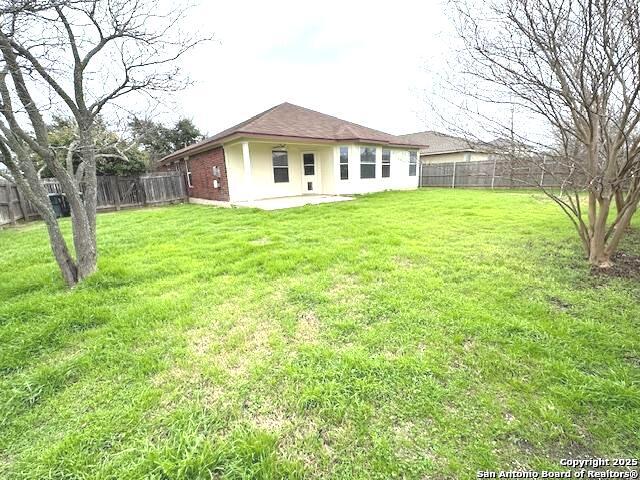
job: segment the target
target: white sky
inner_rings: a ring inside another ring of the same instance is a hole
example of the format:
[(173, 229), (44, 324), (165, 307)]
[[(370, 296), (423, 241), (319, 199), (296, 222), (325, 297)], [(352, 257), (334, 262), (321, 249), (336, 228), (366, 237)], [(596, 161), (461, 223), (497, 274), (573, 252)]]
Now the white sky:
[(193, 119), (197, 126), (206, 133), (213, 134), (277, 104), (286, 101), (394, 134), (408, 133), (436, 128), (437, 118), (430, 114), (425, 98), (431, 87), (431, 73), (445, 68), (445, 60), (454, 40), (450, 23), (445, 13), (445, 0), (350, 1), (346, 0), (307, 1), (293, 0), (209, 2), (203, 0), (191, 14), (191, 24), (202, 32), (215, 34), (215, 41), (198, 48), (182, 61), (184, 71), (196, 84), (174, 95), (164, 108), (163, 121), (171, 122), (182, 116)]

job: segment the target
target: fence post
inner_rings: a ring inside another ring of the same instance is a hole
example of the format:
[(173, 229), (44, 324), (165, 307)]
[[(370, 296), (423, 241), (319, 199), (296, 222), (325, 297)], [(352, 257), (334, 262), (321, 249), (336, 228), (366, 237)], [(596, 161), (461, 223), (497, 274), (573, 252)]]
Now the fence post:
[(120, 191), (119, 189), (118, 180), (116, 176), (112, 176), (110, 180), (111, 180), (111, 184), (112, 188), (111, 189), (113, 193), (115, 205), (116, 210), (120, 211), (121, 207)]
[(18, 201), (18, 204), (22, 213), (22, 216), (25, 221), (28, 221), (28, 217), (27, 210), (24, 204), (23, 203), (23, 199), (21, 194), (17, 186), (16, 187), (16, 193)]
[(452, 181), (452, 187), (450, 188), (455, 188), (456, 178), (456, 162), (453, 162), (453, 166)]
[(492, 176), (491, 183), (491, 189), (494, 189), (495, 181), (496, 170), (497, 162), (497, 156), (494, 156), (494, 160)]
[(136, 180), (138, 191), (139, 191), (142, 198), (142, 202), (143, 206), (147, 206), (147, 203), (146, 180), (139, 176), (135, 178), (137, 179)]
[(11, 184), (7, 184), (5, 185), (5, 189), (7, 196), (7, 204), (9, 220), (11, 224), (15, 226), (16, 225), (16, 221), (12, 206), (12, 198), (11, 200), (12, 194), (12, 186)]

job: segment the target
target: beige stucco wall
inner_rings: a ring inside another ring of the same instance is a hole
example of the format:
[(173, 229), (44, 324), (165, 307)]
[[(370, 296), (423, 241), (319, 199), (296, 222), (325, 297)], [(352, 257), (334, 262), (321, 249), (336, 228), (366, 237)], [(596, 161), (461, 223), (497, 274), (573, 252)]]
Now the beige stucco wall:
[[(418, 176), (409, 176), (409, 153), (408, 149), (391, 148), (391, 174), (389, 178), (382, 178), (382, 147), (376, 145), (376, 179), (360, 179), (360, 144), (345, 144), (349, 149), (349, 180), (341, 180), (339, 170), (339, 145), (292, 143), (286, 143), (285, 149), (288, 153), (289, 173), (289, 183), (275, 183), (273, 178), (272, 151), (278, 142), (248, 141), (248, 145), (251, 162), (251, 182), (247, 183), (245, 177), (242, 141), (224, 146), (229, 186), (230, 201), (239, 201), (300, 195), (309, 193), (328, 194), (352, 194), (367, 193), (391, 189), (412, 189), (418, 187)], [(307, 152), (315, 153), (316, 164), (313, 193), (307, 190), (307, 178), (303, 177), (302, 155)]]
[[(332, 146), (320, 145), (287, 143), (283, 149), (288, 152), (289, 182), (275, 183), (273, 177), (272, 150), (280, 144), (272, 142), (268, 143), (248, 141), (251, 164), (251, 185), (247, 184), (245, 179), (243, 153), (241, 143), (234, 144), (225, 146), (225, 157), (227, 164), (229, 183), (230, 200), (235, 201), (292, 196), (310, 193), (319, 193), (329, 194), (333, 193), (333, 183)], [(302, 153), (314, 153), (316, 162), (314, 177), (303, 177)], [(312, 181), (314, 190), (310, 192), (307, 189), (307, 181)]]
[(229, 194), (230, 200), (243, 196), (243, 184), (244, 180), (243, 176), (244, 172), (242, 150), (242, 145), (239, 143), (236, 144), (224, 146), (225, 157), (225, 161), (227, 172)]
[(459, 162), (463, 162), (467, 161), (464, 154), (469, 153), (469, 161), (473, 162), (478, 161), (488, 160), (490, 156), (486, 153), (472, 152), (456, 152), (454, 153), (449, 153), (426, 155), (421, 155), (421, 161), (424, 163), (442, 163)]

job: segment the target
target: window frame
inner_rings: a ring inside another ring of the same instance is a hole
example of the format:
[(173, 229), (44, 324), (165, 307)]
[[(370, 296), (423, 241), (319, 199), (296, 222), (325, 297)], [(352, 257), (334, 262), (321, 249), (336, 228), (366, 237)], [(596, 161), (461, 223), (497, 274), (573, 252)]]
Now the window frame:
[[(360, 179), (376, 179), (377, 147), (365, 146), (360, 146)], [(367, 157), (362, 157), (368, 150), (373, 150), (373, 162), (369, 161), (371, 159), (369, 155)], [(364, 170), (362, 169), (367, 166), (366, 171), (373, 167), (371, 176), (363, 175)], [(366, 158), (367, 162), (362, 160)]]
[[(302, 155), (302, 162), (303, 176), (315, 176), (316, 172), (315, 173), (316, 167), (316, 156), (315, 152), (309, 152), (303, 152)], [(312, 165), (305, 165), (305, 156), (308, 155), (312, 155), (313, 159), (313, 163)], [(313, 168), (313, 172), (311, 173), (307, 173), (307, 168), (308, 166), (312, 166)]]
[[(290, 181), (289, 173), (288, 150), (272, 150), (272, 165), (273, 177), (274, 183), (289, 183)], [(275, 160), (274, 154), (285, 154), (286, 165), (275, 165)], [(276, 169), (278, 169), (286, 171), (286, 180), (278, 179), (276, 175)]]
[(219, 179), (221, 178), (220, 170), (219, 166), (214, 165), (213, 167), (212, 165), (212, 184), (213, 188), (220, 188), (220, 183)]
[(409, 175), (410, 177), (417, 176), (417, 164), (418, 152), (416, 151), (409, 151)]
[[(349, 146), (339, 146), (339, 166), (340, 180), (349, 180)], [(343, 160), (343, 150), (344, 149), (345, 157)]]
[[(382, 162), (381, 178), (390, 178), (391, 168), (391, 150), (389, 149), (382, 149), (382, 157), (381, 164)], [(388, 154), (387, 159), (385, 163), (385, 160), (385, 152)]]

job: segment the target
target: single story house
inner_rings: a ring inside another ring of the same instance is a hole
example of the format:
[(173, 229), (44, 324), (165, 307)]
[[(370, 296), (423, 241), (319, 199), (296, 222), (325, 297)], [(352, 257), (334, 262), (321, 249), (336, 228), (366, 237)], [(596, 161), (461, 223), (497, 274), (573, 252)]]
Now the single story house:
[(420, 151), (420, 157), (423, 164), (431, 163), (474, 162), (488, 160), (490, 159), (491, 151), (490, 145), (470, 141), (463, 138), (457, 137), (434, 131), (427, 131), (410, 134), (402, 135), (399, 136), (409, 142), (425, 145)]
[(288, 103), (282, 103), (198, 143), (192, 144), (161, 159), (158, 168), (167, 171), (179, 171), (184, 172), (190, 197), (212, 201), (237, 202), (312, 194), (333, 195), (366, 193), (391, 189), (414, 189), (418, 187), (418, 153), (423, 144), (392, 135)]

